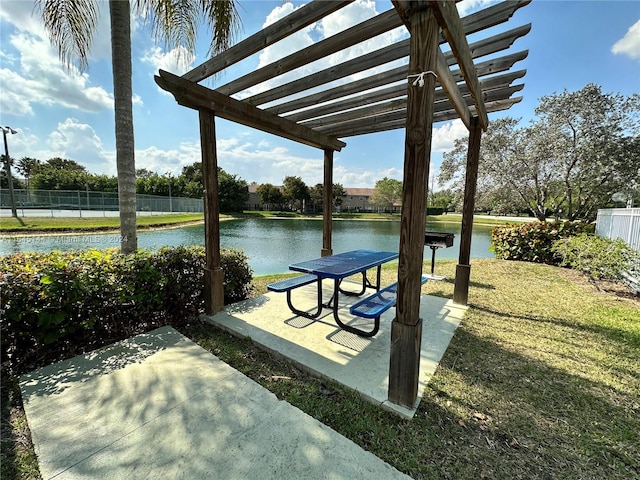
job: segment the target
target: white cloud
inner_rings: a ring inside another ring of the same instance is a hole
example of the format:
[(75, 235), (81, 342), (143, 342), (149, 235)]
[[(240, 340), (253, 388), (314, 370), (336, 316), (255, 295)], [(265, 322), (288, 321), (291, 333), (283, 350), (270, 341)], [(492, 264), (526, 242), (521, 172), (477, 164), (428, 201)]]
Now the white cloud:
[(160, 69), (167, 71), (179, 76), (182, 75), (191, 69), (194, 59), (194, 55), (181, 46), (174, 49), (168, 52), (163, 52), (162, 49), (156, 46), (144, 52), (140, 59), (143, 62), (152, 65), (154, 69), (154, 75)]
[(74, 160), (86, 167), (90, 172), (102, 172), (112, 174), (115, 170), (115, 153), (104, 149), (102, 142), (94, 130), (90, 125), (81, 123), (75, 119), (71, 118), (67, 118), (66, 120), (58, 124), (56, 130), (49, 134), (47, 142), (50, 151), (55, 152), (55, 154), (48, 157), (55, 156)]
[(92, 127), (72, 118), (68, 118), (56, 125), (55, 130), (51, 131), (44, 139), (35, 134), (28, 128), (17, 128), (18, 134), (8, 137), (11, 157), (16, 158), (29, 157), (44, 161), (57, 157), (71, 159), (86, 167), (90, 172), (114, 175), (116, 170), (115, 161), (115, 152), (105, 149), (101, 140)]
[(460, 17), (463, 17), (480, 10), (486, 8), (492, 4), (498, 3), (498, 0), (463, 0), (456, 4), (456, 6)]
[(631, 58), (640, 60), (640, 19), (635, 24), (631, 26), (623, 37), (614, 44), (611, 50), (613, 54), (620, 54), (629, 56)]
[(432, 152), (444, 152), (454, 149), (456, 139), (468, 137), (468, 131), (461, 120), (457, 119), (451, 122), (448, 122), (438, 128), (434, 128), (432, 132)]
[(0, 99), (0, 110), (17, 115), (33, 115), (33, 105), (59, 106), (85, 111), (94, 112), (113, 108), (113, 97), (100, 86), (91, 86), (88, 74), (80, 74), (72, 68), (72, 73), (66, 71), (59, 61), (57, 55), (47, 40), (23, 32), (10, 36), (10, 43), (19, 53), (19, 65), (9, 65), (13, 68), (4, 68), (0, 70), (0, 84), (2, 92)]
[[(379, 13), (375, 7), (375, 2), (370, 0), (356, 0), (356, 1), (317, 22), (263, 50), (260, 54), (257, 69), (269, 65), (293, 53), (373, 17)], [(244, 97), (256, 94), (282, 84), (371, 52), (387, 46), (400, 40), (408, 35), (405, 27), (400, 27), (348, 48), (323, 58), (250, 88), (238, 95)], [(271, 23), (294, 11), (292, 5), (288, 2), (274, 9), (267, 18), (265, 25)], [(380, 68), (337, 80), (336, 84), (348, 83), (365, 75), (376, 73)], [(392, 68), (386, 65), (383, 69)]]

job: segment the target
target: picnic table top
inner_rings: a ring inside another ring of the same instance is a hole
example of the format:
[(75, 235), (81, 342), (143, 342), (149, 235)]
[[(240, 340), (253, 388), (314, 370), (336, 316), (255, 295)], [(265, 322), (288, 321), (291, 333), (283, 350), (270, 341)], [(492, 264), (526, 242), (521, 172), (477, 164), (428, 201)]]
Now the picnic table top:
[(314, 274), (324, 278), (329, 278), (340, 279), (369, 269), (398, 258), (399, 254), (394, 252), (371, 250), (356, 250), (292, 264), (289, 266), (290, 270)]

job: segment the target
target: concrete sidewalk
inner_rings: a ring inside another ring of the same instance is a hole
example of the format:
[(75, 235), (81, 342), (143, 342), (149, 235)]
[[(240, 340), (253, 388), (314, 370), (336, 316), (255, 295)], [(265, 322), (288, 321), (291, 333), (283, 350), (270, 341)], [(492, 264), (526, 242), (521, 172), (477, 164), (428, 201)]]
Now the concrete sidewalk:
[(405, 479), (409, 478), (359, 446), (274, 395), (171, 328), (165, 327), (93, 352), (37, 370), (21, 378), (20, 384), (26, 413), (43, 479), (214, 479), (218, 480), (233, 479)]

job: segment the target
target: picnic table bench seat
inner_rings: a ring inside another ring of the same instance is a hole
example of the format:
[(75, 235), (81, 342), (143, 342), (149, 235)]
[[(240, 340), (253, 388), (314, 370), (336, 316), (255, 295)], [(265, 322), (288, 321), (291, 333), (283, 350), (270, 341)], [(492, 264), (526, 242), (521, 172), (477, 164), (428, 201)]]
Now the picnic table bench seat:
[[(353, 315), (365, 318), (374, 319), (378, 318), (386, 311), (390, 308), (395, 305), (397, 293), (397, 282), (396, 282), (381, 289), (377, 292), (357, 302), (350, 307), (350, 313)], [(425, 284), (428, 278), (424, 274), (421, 278), (421, 284)]]
[(293, 289), (310, 284), (317, 281), (318, 277), (312, 274), (304, 274), (306, 275), (297, 276), (289, 278), (276, 282), (267, 285), (267, 289), (271, 291), (278, 292), (287, 292)]

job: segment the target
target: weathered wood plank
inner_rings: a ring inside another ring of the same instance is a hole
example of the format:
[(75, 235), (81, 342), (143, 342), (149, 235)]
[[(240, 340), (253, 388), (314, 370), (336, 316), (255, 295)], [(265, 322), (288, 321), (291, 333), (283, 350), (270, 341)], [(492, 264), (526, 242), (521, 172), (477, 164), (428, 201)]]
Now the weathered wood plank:
[[(317, 131), (324, 133), (333, 134), (346, 128), (355, 128), (366, 125), (375, 125), (380, 123), (403, 118), (406, 113), (407, 98), (403, 98), (373, 106), (317, 119), (303, 124), (311, 126)], [(507, 99), (513, 94), (521, 90), (525, 85), (508, 86), (508, 84), (487, 89), (485, 102), (494, 102), (500, 100)], [(434, 113), (453, 110), (457, 113), (441, 89), (434, 94)], [(465, 88), (463, 100), (468, 107), (473, 108), (473, 100)], [(510, 74), (507, 79), (511, 78)]]
[(429, 3), (433, 8), (439, 24), (458, 62), (474, 102), (481, 126), (486, 130), (488, 123), (488, 118), (474, 63), (461, 21), (454, 3), (442, 0), (430, 0)]
[(323, 245), (321, 253), (321, 256), (329, 256), (333, 254), (332, 245), (332, 218), (333, 196), (333, 150), (326, 149), (324, 152), (324, 172), (323, 195)]
[(320, 133), (291, 121), (261, 110), (254, 106), (237, 100), (167, 72), (160, 70), (159, 76), (155, 76), (156, 83), (163, 89), (172, 93), (177, 102), (182, 105), (199, 110), (204, 109), (215, 111), (216, 116), (269, 133), (321, 149), (341, 150), (346, 144), (333, 137)]
[[(396, 316), (392, 322), (389, 382), (389, 401), (412, 408), (416, 399), (419, 372), (421, 335), (420, 299), (426, 206), (426, 195), (428, 184), (435, 88), (436, 81), (433, 75), (425, 75), (423, 86), (415, 86), (408, 82), (402, 205), (400, 230)], [(438, 23), (433, 9), (427, 8), (411, 12), (409, 73), (413, 74), (436, 70), (438, 51)]]
[[(514, 14), (519, 9), (531, 3), (531, 0), (509, 0), (497, 4), (467, 16), (462, 19), (464, 26), (467, 35), (489, 28), (508, 21)], [(408, 10), (411, 2), (408, 0), (391, 0), (403, 22), (409, 29), (409, 24), (404, 12)]]
[(406, 57), (408, 53), (409, 40), (407, 39), (351, 60), (346, 61), (328, 68), (287, 83), (244, 99), (242, 100), (255, 105), (260, 105), (313, 88), (386, 63)]
[[(376, 65), (368, 63), (360, 64), (362, 56), (339, 65), (308, 76), (243, 100), (258, 105), (273, 101), (319, 86), (347, 75), (342, 75), (343, 71), (354, 73), (365, 70), (364, 66), (370, 68)], [(506, 49), (522, 36), (526, 35), (530, 30), (530, 24), (474, 42), (469, 46), (474, 59)], [(317, 94), (313, 96), (305, 97), (309, 100), (300, 99), (272, 107), (266, 110), (281, 114), (318, 103), (317, 96), (323, 94)], [(406, 57), (408, 53), (408, 40), (403, 40), (385, 49), (383, 60), (377, 63), (379, 65), (385, 64), (388, 58), (393, 59)], [(376, 82), (367, 88), (373, 88), (400, 80), (406, 75), (406, 71), (401, 71), (397, 76), (375, 76)], [(371, 82), (365, 83), (368, 79), (349, 83), (358, 89), (350, 88), (347, 95), (365, 90), (364, 85), (371, 85)], [(454, 65), (457, 61), (452, 52), (445, 52), (445, 56), (448, 65)], [(329, 93), (341, 94), (339, 88), (326, 91), (323, 98), (327, 99)], [(469, 27), (477, 27), (476, 23), (470, 22)], [(473, 32), (475, 28), (469, 28), (469, 33)], [(462, 20), (470, 19), (473, 15)], [(335, 76), (337, 71), (340, 76)], [(400, 54), (404, 48), (404, 54)], [(467, 32), (467, 25), (464, 30)]]
[[(266, 110), (276, 114), (282, 114), (339, 98), (400, 81), (408, 76), (406, 67), (397, 67), (386, 72), (382, 72), (353, 82), (267, 108)], [(474, 59), (501, 51), (511, 46), (516, 40), (530, 31), (530, 24), (472, 43), (470, 48)], [(488, 71), (486, 67), (487, 61), (477, 63), (476, 68), (478, 77), (497, 72), (496, 70)], [(448, 66), (455, 64), (457, 60), (451, 51), (444, 54)], [(507, 59), (503, 64), (503, 69), (508, 69), (517, 61), (515, 57), (509, 65), (508, 59), (513, 58), (508, 55), (500, 58)], [(457, 83), (464, 79), (459, 70), (452, 73)], [(320, 86), (319, 82), (305, 84), (308, 88)], [(516, 54), (518, 59), (526, 58), (526, 53), (521, 52)], [(488, 62), (498, 62), (497, 58)], [(304, 118), (312, 118), (310, 115)]]
[(217, 91), (226, 95), (231, 95), (270, 79), (278, 76), (344, 49), (398, 27), (402, 24), (393, 10), (388, 11), (314, 44), (268, 65), (243, 76), (216, 89)]
[(215, 74), (245, 58), (265, 48), (315, 22), (349, 4), (351, 1), (313, 1), (261, 30), (221, 53), (211, 58), (183, 75), (183, 78), (194, 82), (198, 82)]
[(218, 185), (218, 174), (215, 127), (215, 117), (213, 112), (205, 110), (199, 110), (201, 153), (204, 193), (205, 245), (205, 289), (204, 293), (205, 305), (205, 314), (212, 315), (224, 309), (223, 272), (221, 268), (219, 214)]
[[(401, 66), (388, 71), (368, 76), (361, 80), (342, 85), (297, 99), (293, 100), (265, 109), (267, 111), (276, 114), (281, 114), (290, 112), (317, 104), (339, 99), (343, 97), (375, 88), (386, 85), (395, 81), (401, 80), (407, 76), (407, 66)], [(389, 80), (394, 78), (397, 80)]]
[[(334, 132), (337, 137), (342, 138), (359, 135), (376, 133), (404, 128), (406, 121), (404, 117), (403, 118), (390, 121), (384, 121), (380, 120), (373, 125), (364, 125)], [(488, 113), (491, 113), (509, 109), (512, 105), (521, 101), (523, 97), (518, 97), (511, 99), (485, 103)], [(439, 112), (434, 112), (434, 123), (454, 120), (458, 118), (457, 113), (452, 109)], [(473, 107), (470, 106), (472, 113), (475, 113)]]
[(463, 96), (450, 70), (445, 57), (441, 50), (438, 48), (437, 66), (436, 70), (438, 83), (439, 83), (447, 96), (451, 104), (455, 109), (464, 125), (469, 129), (471, 128), (470, 120), (471, 116), (469, 108), (463, 98)]
[(460, 245), (459, 250), (459, 261), (456, 270), (456, 277), (454, 287), (454, 303), (465, 305), (467, 304), (468, 296), (470, 269), (470, 254), (476, 191), (481, 139), (482, 131), (478, 117), (473, 117), (473, 127), (470, 131), (468, 146), (465, 183)]
[[(304, 120), (321, 117), (390, 99), (406, 96), (406, 88), (405, 83), (373, 91), (357, 96), (330, 103), (321, 104), (317, 107), (300, 111), (283, 117), (298, 122)], [(479, 63), (477, 67), (479, 77), (497, 73), (508, 70), (518, 61), (526, 58), (527, 51), (510, 56)], [(502, 77), (491, 77), (491, 79), (481, 81), (482, 90), (498, 87), (493, 82), (500, 78), (502, 83)], [(463, 80), (461, 73), (457, 70), (452, 72), (455, 81), (459, 82)], [(403, 69), (397, 73), (399, 81), (406, 78), (407, 71)], [(527, 70), (520, 70), (511, 81), (524, 76)], [(468, 91), (465, 86), (459, 86), (463, 95)], [(440, 100), (440, 92), (436, 90), (436, 99)]]

